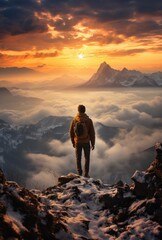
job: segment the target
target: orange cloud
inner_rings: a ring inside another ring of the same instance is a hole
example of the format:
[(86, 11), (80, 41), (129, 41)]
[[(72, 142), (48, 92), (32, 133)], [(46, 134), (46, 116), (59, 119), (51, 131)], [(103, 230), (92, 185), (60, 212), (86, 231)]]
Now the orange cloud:
[[(7, 66), (7, 65), (20, 64), (19, 59), (23, 65), (37, 66), (44, 64), (48, 68), (57, 67), (68, 68), (70, 63), (72, 69), (74, 65), (79, 71), (86, 68), (79, 63), (75, 64), (77, 54), (86, 50), (85, 55), (90, 56), (85, 59), (87, 65), (96, 67), (100, 61), (107, 60), (102, 58), (109, 57), (111, 62), (121, 62), (125, 56), (133, 56), (137, 63), (137, 57), (142, 55), (150, 65), (153, 58), (159, 63), (162, 46), (160, 44), (162, 32), (162, 21), (161, 23), (162, 7), (161, 0), (151, 1), (113, 0), (106, 1), (100, 0), (75, 0), (37, 1), (1, 0), (0, 5), (1, 20), (0, 23), (0, 58), (3, 59), (2, 65)], [(70, 53), (75, 51), (75, 57)], [(47, 62), (47, 58), (51, 59)]]

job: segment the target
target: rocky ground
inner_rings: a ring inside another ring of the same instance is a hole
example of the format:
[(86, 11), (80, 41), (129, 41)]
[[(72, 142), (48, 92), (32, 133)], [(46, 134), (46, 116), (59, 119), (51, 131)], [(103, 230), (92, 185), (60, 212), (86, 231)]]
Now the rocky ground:
[(21, 239), (40, 240), (100, 240), (104, 239), (115, 240), (149, 240), (162, 239), (162, 182), (155, 174), (136, 171), (132, 178), (132, 183), (130, 186), (122, 182), (112, 185), (104, 184), (99, 180), (81, 177), (72, 173), (65, 176), (61, 176), (58, 180), (58, 185), (49, 188), (44, 191), (34, 190), (28, 190), (19, 186), (16, 182), (6, 181), (3, 171), (0, 171), (0, 240), (17, 240)]

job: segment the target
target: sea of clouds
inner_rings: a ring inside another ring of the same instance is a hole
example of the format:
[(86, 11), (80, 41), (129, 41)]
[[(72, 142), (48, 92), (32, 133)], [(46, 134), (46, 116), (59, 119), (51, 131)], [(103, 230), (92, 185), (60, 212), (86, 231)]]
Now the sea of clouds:
[[(43, 98), (43, 103), (35, 105), (30, 109), (25, 109), (20, 111), (15, 109), (6, 109), (0, 112), (0, 118), (8, 122), (16, 125), (23, 124), (35, 123), (44, 118), (50, 115), (57, 116), (75, 116), (77, 112), (77, 108), (78, 104), (84, 104), (87, 109), (87, 114), (94, 122), (96, 133), (96, 143), (95, 150), (91, 152), (91, 160), (90, 175), (95, 178), (99, 178), (106, 182), (111, 183), (120, 179), (125, 181), (129, 181), (130, 175), (138, 168), (145, 168), (147, 165), (147, 159), (143, 160), (143, 155), (139, 154), (153, 146), (158, 141), (162, 141), (162, 98), (160, 89), (148, 89), (143, 88), (139, 89), (121, 89), (93, 91), (56, 91), (54, 90), (36, 91), (16, 89), (12, 90), (12, 93), (21, 95)], [(26, 159), (30, 160), (33, 166), (34, 171), (31, 171), (31, 167), (26, 181), (28, 186), (33, 186), (39, 184), (40, 187), (45, 187), (56, 183), (58, 175), (66, 174), (70, 172), (75, 172), (75, 153), (69, 138), (65, 143), (54, 139), (49, 143), (50, 154), (39, 154), (31, 152), (26, 153)], [(108, 140), (98, 133), (98, 122), (103, 125), (109, 127), (109, 131), (105, 132)], [(109, 137), (114, 128), (118, 128), (118, 134), (110, 140)], [(152, 159), (152, 154), (148, 159), (148, 167)]]

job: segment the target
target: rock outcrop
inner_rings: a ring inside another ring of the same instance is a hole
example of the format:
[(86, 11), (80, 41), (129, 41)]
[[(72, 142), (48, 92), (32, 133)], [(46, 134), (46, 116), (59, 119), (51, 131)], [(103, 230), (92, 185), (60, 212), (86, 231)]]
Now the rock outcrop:
[(136, 171), (132, 178), (133, 182), (130, 186), (120, 181), (112, 186), (105, 184), (100, 180), (95, 180), (92, 178), (84, 178), (72, 173), (65, 176), (59, 177), (58, 185), (49, 188), (43, 191), (35, 190), (28, 190), (19, 186), (16, 182), (6, 181), (3, 171), (0, 171), (0, 240), (16, 239), (45, 240), (77, 240), (81, 239), (88, 240), (96, 240), (109, 239), (113, 240), (120, 239), (149, 239), (153, 240), (162, 238), (162, 182), (154, 173), (142, 172)]
[(147, 170), (147, 172), (152, 173), (159, 177), (159, 179), (161, 179), (162, 181), (162, 143), (156, 143), (155, 147), (156, 151), (156, 155), (155, 159)]

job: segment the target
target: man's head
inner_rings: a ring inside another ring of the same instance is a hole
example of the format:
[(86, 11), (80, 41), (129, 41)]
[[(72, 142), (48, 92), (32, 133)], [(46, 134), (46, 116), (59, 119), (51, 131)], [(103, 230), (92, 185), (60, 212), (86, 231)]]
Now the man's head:
[(78, 108), (78, 112), (81, 113), (85, 113), (86, 109), (84, 105), (79, 105)]

